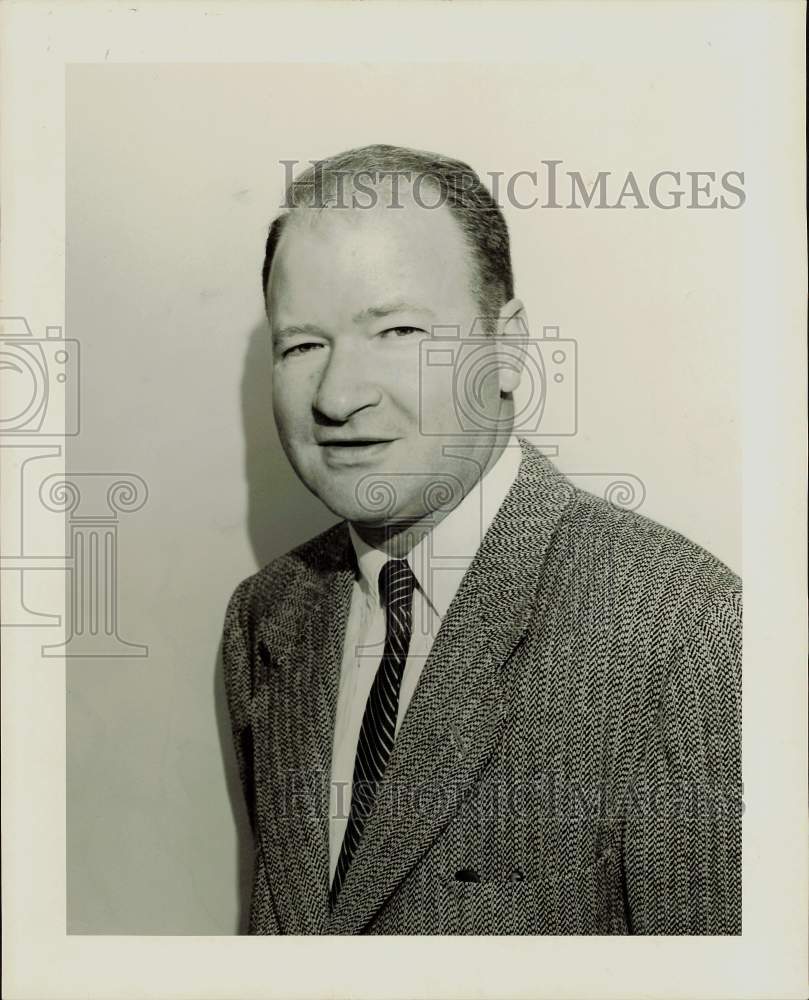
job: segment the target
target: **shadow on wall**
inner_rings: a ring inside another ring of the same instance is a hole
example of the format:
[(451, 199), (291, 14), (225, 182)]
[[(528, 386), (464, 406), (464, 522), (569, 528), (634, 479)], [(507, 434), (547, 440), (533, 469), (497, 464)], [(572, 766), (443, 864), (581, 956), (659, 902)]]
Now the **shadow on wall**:
[(334, 524), (337, 518), (303, 486), (288, 461), (279, 441), (272, 412), (270, 334), (266, 320), (262, 320), (253, 329), (249, 338), (241, 388), (242, 418), (245, 447), (245, 473), (248, 490), (248, 531), (257, 566), (262, 566)]
[(238, 921), (233, 933), (246, 934), (248, 926), (250, 894), (252, 889), (253, 841), (233, 748), (230, 722), (223, 676), (221, 641), (217, 655), (214, 682), (214, 699), (217, 729), (223, 756), (225, 777), (228, 796), (233, 813), (237, 838), (237, 897), (239, 902)]
[[(266, 320), (261, 320), (249, 334), (241, 385), (241, 406), (244, 443), (244, 468), (248, 495), (247, 530), (257, 569), (335, 523), (336, 519), (300, 482), (285, 456), (278, 437), (272, 412), (270, 335)], [(237, 872), (240, 913), (237, 933), (246, 933), (253, 868), (253, 842), (235, 758), (223, 676), (220, 644), (215, 666), (214, 697), (218, 732), (223, 756), (226, 782), (237, 832)]]

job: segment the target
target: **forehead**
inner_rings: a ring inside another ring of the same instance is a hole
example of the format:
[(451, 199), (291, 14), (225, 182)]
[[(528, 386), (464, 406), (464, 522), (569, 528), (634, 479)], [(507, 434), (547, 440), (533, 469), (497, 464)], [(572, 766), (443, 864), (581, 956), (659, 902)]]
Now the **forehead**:
[(470, 248), (458, 223), (445, 206), (430, 209), (402, 196), (401, 207), (394, 208), (382, 199), (370, 209), (332, 207), (319, 210), (298, 207), (290, 212), (273, 258), (268, 294), (271, 313), (311, 310), (326, 299), (331, 308), (362, 309), (374, 305), (373, 299), (395, 296), (418, 297), (423, 305), (439, 304), (471, 298), (475, 266)]

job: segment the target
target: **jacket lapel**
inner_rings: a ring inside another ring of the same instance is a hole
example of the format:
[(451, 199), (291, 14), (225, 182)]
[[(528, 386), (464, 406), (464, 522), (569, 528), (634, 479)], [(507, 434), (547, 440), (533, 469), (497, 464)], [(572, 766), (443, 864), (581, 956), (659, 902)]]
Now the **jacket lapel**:
[(298, 561), (295, 577), (282, 595), (271, 595), (271, 609), (261, 618), (256, 631), (258, 677), (250, 710), (254, 745), (256, 802), (260, 844), (281, 931), (290, 934), (322, 934), (328, 914), (329, 835), (328, 816), (332, 744), (344, 636), (354, 576), (350, 540), (345, 524), (337, 525), (318, 548)]
[(510, 710), (509, 682), (504, 668), (534, 613), (543, 560), (554, 529), (575, 491), (547, 459), (526, 442), (521, 442), (523, 452), (519, 475), (493, 521), (442, 622), (401, 727), (374, 807), (326, 927), (328, 934), (360, 933), (445, 827), (481, 775), (505, 730)]

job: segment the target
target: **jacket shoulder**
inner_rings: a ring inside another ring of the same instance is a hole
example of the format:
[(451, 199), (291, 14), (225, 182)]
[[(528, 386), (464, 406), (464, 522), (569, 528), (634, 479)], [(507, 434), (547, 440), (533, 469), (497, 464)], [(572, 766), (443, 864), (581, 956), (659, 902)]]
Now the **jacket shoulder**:
[(269, 608), (276, 606), (285, 599), (295, 600), (295, 593), (311, 579), (320, 577), (343, 564), (350, 542), (345, 521), (341, 521), (268, 563), (244, 579), (237, 585), (230, 598), (226, 618), (237, 616), (244, 625), (249, 626)]
[(742, 585), (739, 575), (708, 550), (679, 532), (635, 511), (619, 507), (605, 499), (573, 486), (573, 496), (559, 525), (553, 557), (578, 567), (577, 579), (587, 578), (593, 588), (608, 588), (616, 601), (629, 613), (640, 616), (651, 613), (660, 619), (668, 616), (681, 636), (691, 630), (713, 605), (727, 603), (740, 609)]
[(254, 670), (253, 653), (256, 647), (256, 625), (271, 610), (282, 612), (299, 603), (310, 581), (320, 581), (333, 567), (341, 565), (350, 542), (345, 522), (340, 522), (324, 532), (278, 557), (239, 582), (228, 600), (222, 632), (222, 654), (225, 683), (234, 723), (240, 718), (252, 692)]

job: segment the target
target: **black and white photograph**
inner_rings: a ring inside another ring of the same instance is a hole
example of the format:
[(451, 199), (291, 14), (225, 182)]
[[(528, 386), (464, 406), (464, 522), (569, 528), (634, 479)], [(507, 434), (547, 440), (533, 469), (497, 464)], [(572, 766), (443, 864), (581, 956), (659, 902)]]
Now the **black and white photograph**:
[(0, 269), (2, 532), (4, 965), (9, 998), (618, 996), (802, 997), (807, 986), (806, 621), (805, 5), (798, 3), (461, 2), (42, 5), (21, 0), (3, 8), (2, 262)]
[[(342, 520), (243, 581), (230, 602), (224, 636), (224, 666), (234, 738), (257, 847), (249, 930), (254, 933), (739, 933), (741, 928), (741, 579), (707, 550), (628, 508), (612, 482), (605, 497), (574, 486), (521, 430), (559, 432), (557, 396), (577, 388), (574, 347), (548, 326), (543, 340), (531, 341), (528, 311), (515, 290), (507, 224), (492, 196), (469, 166), (444, 155), (373, 144), (318, 161), (291, 184), (285, 210), (270, 226), (262, 272), (271, 337), (273, 410), (282, 448), (301, 482)], [(514, 395), (526, 377), (528, 402), (517, 412)]]

